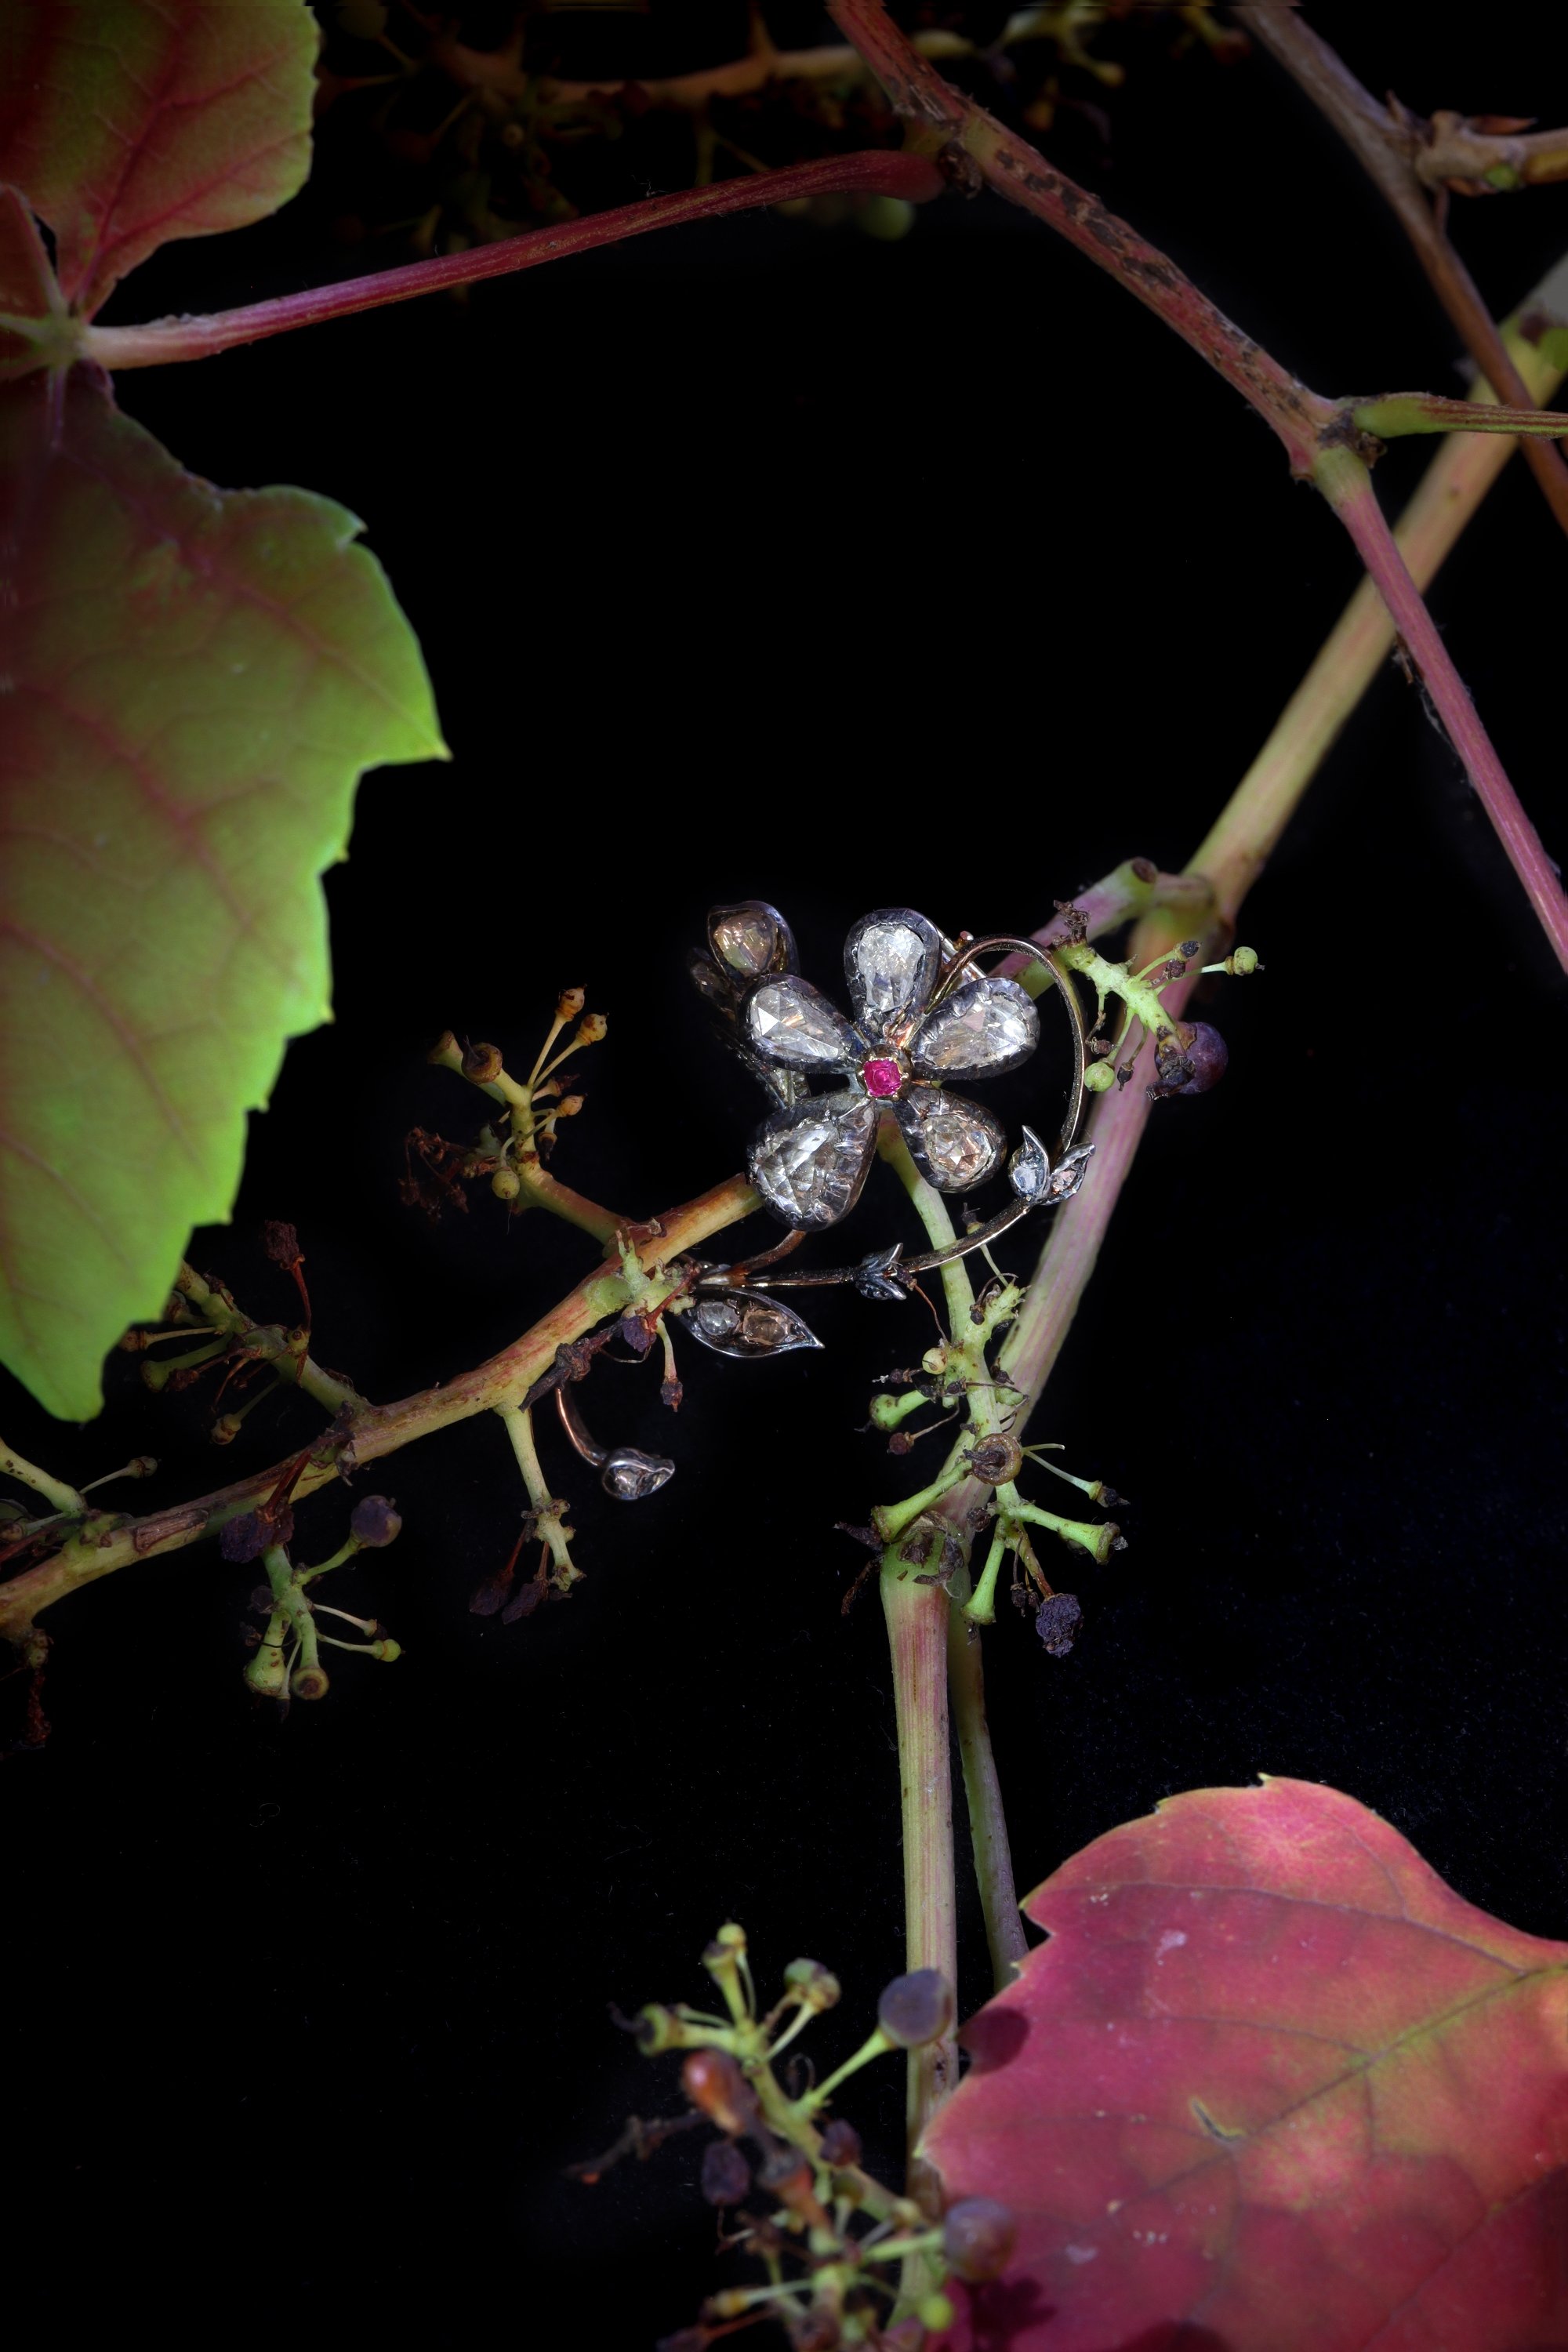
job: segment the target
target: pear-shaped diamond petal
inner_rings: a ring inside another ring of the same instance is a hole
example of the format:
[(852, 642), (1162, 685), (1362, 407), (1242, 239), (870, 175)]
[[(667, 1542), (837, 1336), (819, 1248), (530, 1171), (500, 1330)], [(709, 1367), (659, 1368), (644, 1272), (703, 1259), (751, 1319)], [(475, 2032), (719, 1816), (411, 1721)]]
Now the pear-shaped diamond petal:
[(914, 1087), (896, 1105), (896, 1114), (915, 1160), (940, 1191), (963, 1192), (981, 1182), (995, 1170), (1005, 1148), (1005, 1133), (999, 1122), (979, 1105), (933, 1087)]
[(933, 987), (942, 951), (940, 935), (926, 919), (910, 909), (883, 909), (861, 919), (849, 933), (845, 953), (847, 980), (856, 1017), (873, 1043), (884, 1042), (900, 1024), (920, 1012)]
[(857, 1066), (858, 1058), (852, 1034), (837, 1009), (806, 982), (790, 973), (761, 983), (747, 998), (745, 1015), (747, 1030), (754, 1048), (767, 1059), (792, 1068), (822, 1071)]
[(747, 979), (773, 970), (792, 968), (795, 960), (794, 942), (787, 925), (777, 910), (763, 901), (748, 901), (710, 910), (708, 919), (710, 943), (715, 958), (737, 975)]
[(971, 1079), (998, 1075), (1019, 1066), (1036, 1050), (1039, 1033), (1038, 1014), (1033, 1003), (1017, 983), (1008, 979), (977, 978), (961, 983), (924, 1021), (910, 1045), (910, 1060), (917, 1073), (931, 1077)]
[(847, 1093), (811, 1098), (774, 1114), (754, 1136), (749, 1160), (751, 1179), (767, 1207), (786, 1223), (797, 1227), (822, 1227), (835, 1223), (855, 1205), (873, 1152), (879, 1106), (864, 1095)]
[(742, 1288), (731, 1288), (696, 1297), (683, 1319), (682, 1328), (714, 1351), (740, 1360), (753, 1360), (804, 1349), (818, 1349), (822, 1344), (799, 1315), (777, 1299)]

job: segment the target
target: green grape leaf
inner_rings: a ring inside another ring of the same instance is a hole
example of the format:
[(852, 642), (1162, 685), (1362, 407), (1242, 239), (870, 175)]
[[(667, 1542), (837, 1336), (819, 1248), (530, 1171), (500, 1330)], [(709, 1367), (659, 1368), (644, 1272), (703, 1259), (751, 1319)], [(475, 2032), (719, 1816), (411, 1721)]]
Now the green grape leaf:
[(265, 1106), (288, 1038), (330, 1017), (328, 942), (321, 872), (344, 855), (357, 777), (372, 764), (445, 756), (418, 645), (349, 512), (300, 488), (225, 493), (186, 473), (155, 440), (116, 410), (100, 374), (81, 369), (0, 386), (0, 1355), (53, 1412), (75, 1419), (98, 1411), (102, 1356), (128, 1324), (158, 1315), (192, 1225), (227, 1216), (242, 1164), (248, 1109)]
[(308, 173), (317, 26), (300, 0), (6, 0), (0, 11), (0, 178), (20, 189), (55, 233), (58, 278), (70, 308), (89, 318), (117, 282), (163, 242), (237, 227), (266, 216), (299, 190)]

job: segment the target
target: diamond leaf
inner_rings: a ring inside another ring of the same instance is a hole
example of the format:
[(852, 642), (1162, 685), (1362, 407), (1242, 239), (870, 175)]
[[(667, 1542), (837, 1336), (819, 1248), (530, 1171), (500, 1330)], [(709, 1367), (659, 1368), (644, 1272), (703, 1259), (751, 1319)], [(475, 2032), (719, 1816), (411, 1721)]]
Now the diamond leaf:
[(1513, 1931), (1459, 1899), (1388, 1824), (1345, 1795), (1310, 1783), (1271, 1780), (1258, 1789), (1190, 1792), (1098, 1840), (1037, 1890), (1024, 1908), (1051, 1937), (966, 2032), (974, 2068), (924, 2137), (950, 2198), (1000, 2198), (1022, 2221), (1015, 2263), (995, 2284), (965, 2291), (952, 2344), (1071, 2352), (1187, 2347), (1204, 2352), (1544, 2352), (1568, 2336), (1568, 1947)]
[(296, 193), (307, 174), (317, 28), (299, 0), (8, 0), (0, 12), (0, 178), (20, 189), (55, 233), (58, 278), (70, 307), (90, 317), (120, 278), (164, 242), (233, 228), (264, 217)]
[(375, 762), (438, 757), (443, 751), (419, 650), (350, 513), (295, 488), (226, 494), (185, 473), (151, 436), (115, 410), (99, 376), (79, 369), (54, 394), (39, 375), (0, 388), (0, 567), (14, 586), (0, 616), (0, 1353), (53, 1412), (79, 1419), (98, 1410), (100, 1358), (128, 1323), (157, 1315), (192, 1225), (227, 1215), (242, 1161), (247, 1110), (266, 1103), (288, 1038), (330, 1016), (323, 868), (344, 855), (357, 776)]

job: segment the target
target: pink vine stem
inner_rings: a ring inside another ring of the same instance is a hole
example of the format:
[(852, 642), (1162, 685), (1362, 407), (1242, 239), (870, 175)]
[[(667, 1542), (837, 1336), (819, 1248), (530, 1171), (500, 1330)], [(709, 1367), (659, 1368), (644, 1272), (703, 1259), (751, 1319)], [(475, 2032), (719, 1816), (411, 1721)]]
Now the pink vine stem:
[(873, 149), (825, 158), (647, 200), (489, 245), (205, 316), (81, 331), (80, 353), (111, 370), (163, 364), (206, 357), (243, 344), (363, 310), (503, 276), (662, 228), (824, 194), (887, 195), (919, 204), (942, 193), (945, 184), (938, 166), (927, 156)]
[(1563, 969), (1568, 971), (1568, 904), (1560, 876), (1506, 772), (1383, 514), (1368, 469), (1350, 449), (1325, 450), (1314, 468), (1314, 479), (1349, 533), (1429, 694), (1432, 702)]
[(1347, 410), (1303, 386), (1212, 304), (1175, 265), (1084, 189), (1053, 168), (1032, 146), (946, 82), (894, 24), (881, 0), (829, 0), (829, 13), (870, 68), (918, 141), (940, 142), (950, 170), (969, 172), (1047, 223), (1159, 316), (1247, 399), (1279, 436), (1297, 476), (1313, 480), (1346, 527), (1383, 598), (1559, 960), (1568, 971), (1568, 899), (1382, 518), (1364, 463), (1352, 444)]

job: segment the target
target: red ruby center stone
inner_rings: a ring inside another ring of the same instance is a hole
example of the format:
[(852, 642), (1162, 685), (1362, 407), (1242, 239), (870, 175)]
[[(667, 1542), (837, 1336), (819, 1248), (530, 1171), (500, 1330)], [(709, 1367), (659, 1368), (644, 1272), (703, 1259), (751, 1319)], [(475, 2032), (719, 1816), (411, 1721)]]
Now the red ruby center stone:
[(885, 1098), (898, 1096), (902, 1081), (902, 1075), (898, 1062), (889, 1059), (870, 1059), (864, 1064), (861, 1074), (868, 1093), (872, 1097)]

